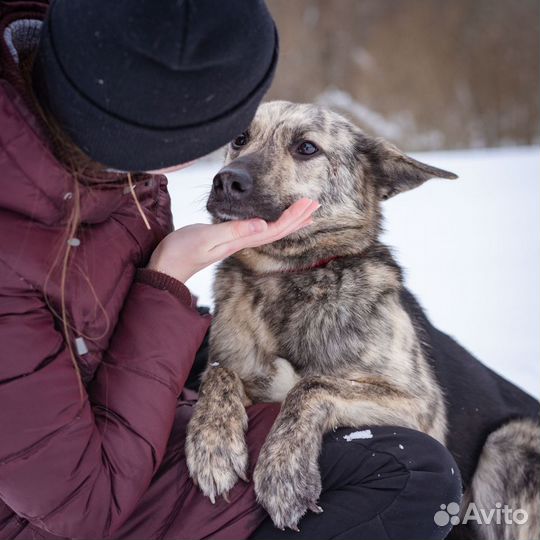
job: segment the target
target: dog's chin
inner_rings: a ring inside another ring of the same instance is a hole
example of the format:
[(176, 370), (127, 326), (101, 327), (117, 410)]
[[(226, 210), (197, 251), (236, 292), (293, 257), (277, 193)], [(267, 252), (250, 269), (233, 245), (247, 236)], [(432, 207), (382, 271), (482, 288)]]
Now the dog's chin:
[(216, 204), (208, 203), (207, 208), (215, 223), (219, 223), (236, 220), (244, 220), (258, 218), (268, 221), (275, 221), (281, 213), (279, 210), (271, 211), (264, 211), (256, 208), (235, 206), (235, 207), (230, 206), (224, 207)]
[(240, 211), (234, 210), (216, 210), (210, 211), (210, 215), (211, 215), (215, 223), (219, 223), (231, 221), (236, 220), (244, 220), (257, 217), (261, 217), (250, 212)]

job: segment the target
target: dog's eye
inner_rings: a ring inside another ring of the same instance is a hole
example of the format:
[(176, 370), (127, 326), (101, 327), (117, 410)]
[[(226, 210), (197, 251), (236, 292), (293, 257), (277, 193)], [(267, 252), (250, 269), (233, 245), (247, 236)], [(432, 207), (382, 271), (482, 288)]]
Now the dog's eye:
[(318, 147), (313, 143), (309, 141), (302, 141), (296, 148), (296, 153), (302, 156), (313, 156), (313, 155), (318, 153), (319, 151)]
[(243, 132), (232, 141), (232, 147), (237, 149), (247, 144), (248, 140), (248, 136), (247, 132)]

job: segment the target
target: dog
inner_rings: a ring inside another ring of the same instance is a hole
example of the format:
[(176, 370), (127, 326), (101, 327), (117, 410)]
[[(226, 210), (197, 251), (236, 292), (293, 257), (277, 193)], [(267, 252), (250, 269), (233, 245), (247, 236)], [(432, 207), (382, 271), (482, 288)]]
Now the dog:
[(226, 495), (239, 478), (246, 480), (247, 452), (244, 434), (248, 422), (245, 407), (254, 402), (282, 402), (282, 409), (264, 444), (254, 472), (256, 496), (277, 527), (295, 529), (306, 510), (316, 511), (321, 488), (318, 463), (322, 435), (338, 426), (399, 425), (420, 430), (449, 447), (462, 471), (466, 500), (489, 510), (498, 502), (526, 510), (529, 518), (526, 524), (471, 525), (469, 534), (475, 538), (508, 539), (540, 537), (540, 436), (538, 403), (512, 384), (497, 376), (444, 334), (431, 327), (419, 305), (404, 288), (401, 271), (388, 248), (380, 242), (382, 201), (434, 178), (455, 179), (457, 175), (414, 160), (383, 139), (371, 137), (343, 117), (319, 106), (278, 101), (261, 105), (249, 129), (237, 137), (226, 149), (225, 165), (215, 177), (206, 207), (216, 222), (257, 217), (273, 222), (294, 201), (304, 196), (321, 202), (312, 225), (269, 245), (243, 250), (220, 263), (214, 283), (215, 311), (210, 337), (209, 363), (203, 375), (199, 400), (187, 431), (186, 456), (191, 477), (209, 498)]

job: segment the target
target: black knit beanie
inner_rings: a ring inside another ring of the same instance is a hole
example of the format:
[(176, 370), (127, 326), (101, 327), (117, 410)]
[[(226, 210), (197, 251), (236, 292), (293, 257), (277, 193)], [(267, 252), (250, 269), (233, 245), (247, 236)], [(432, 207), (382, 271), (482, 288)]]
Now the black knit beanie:
[(275, 26), (263, 0), (54, 0), (50, 6), (43, 28), (33, 74), (35, 90), (39, 99), (81, 149), (96, 161), (119, 170), (143, 171), (159, 169), (190, 161), (222, 146), (247, 127), (272, 79), (277, 62), (278, 44)]

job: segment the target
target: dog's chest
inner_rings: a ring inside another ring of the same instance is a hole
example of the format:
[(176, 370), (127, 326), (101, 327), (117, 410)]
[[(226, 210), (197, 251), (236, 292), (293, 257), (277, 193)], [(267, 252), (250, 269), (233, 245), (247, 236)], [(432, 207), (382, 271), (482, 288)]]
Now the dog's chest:
[[(216, 303), (219, 314), (214, 323), (222, 328), (219, 333), (225, 336), (236, 335), (240, 339), (252, 340), (257, 350), (263, 353), (248, 361), (242, 360), (244, 373), (248, 369), (254, 372), (260, 369), (259, 363), (278, 358), (286, 359), (299, 376), (311, 374), (328, 374), (334, 372), (339, 362), (344, 330), (359, 337), (358, 320), (351, 306), (358, 304), (350, 287), (346, 286), (341, 275), (328, 270), (301, 274), (284, 274), (256, 277), (233, 271), (221, 272), (216, 281)], [(278, 380), (289, 380), (290, 371), (280, 366)]]
[(419, 377), (414, 374), (420, 353), (415, 333), (410, 320), (399, 302), (399, 283), (396, 274), (382, 264), (374, 268), (361, 264), (356, 266), (325, 268), (303, 273), (260, 276), (247, 273), (236, 267), (224, 267), (218, 273), (215, 287), (217, 313), (212, 331), (214, 350), (221, 350), (228, 366), (238, 372), (244, 381), (252, 381), (252, 395), (265, 400), (270, 396), (276, 401), (280, 395), (285, 395), (298, 379), (307, 376), (328, 375), (347, 378), (367, 376), (398, 378), (408, 382), (412, 376), (415, 386), (424, 386), (424, 376)]

